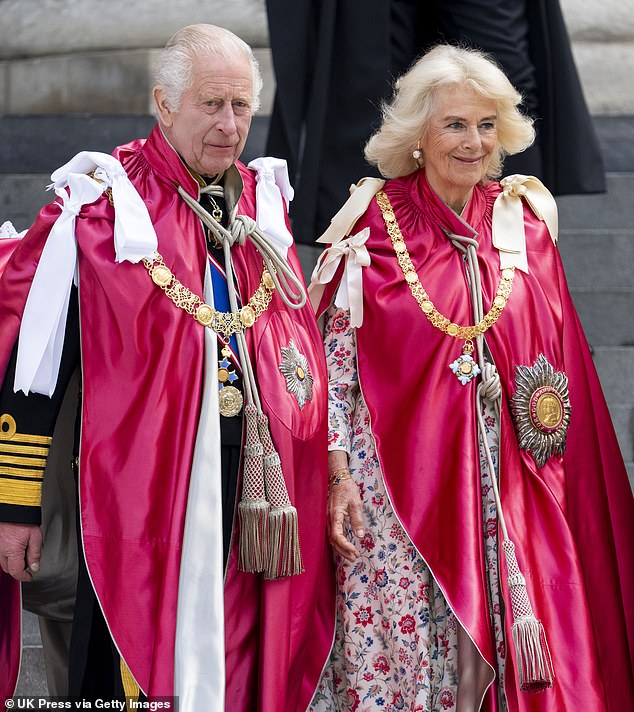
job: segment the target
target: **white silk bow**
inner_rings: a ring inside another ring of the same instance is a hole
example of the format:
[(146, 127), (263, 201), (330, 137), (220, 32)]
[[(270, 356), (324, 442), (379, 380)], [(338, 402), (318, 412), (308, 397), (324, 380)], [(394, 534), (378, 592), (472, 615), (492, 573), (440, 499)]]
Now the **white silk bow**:
[(157, 238), (146, 205), (130, 181), (121, 163), (112, 156), (103, 153), (83, 151), (79, 153), (66, 164), (55, 171), (51, 176), (55, 190), (70, 184), (68, 179), (74, 174), (86, 174), (94, 171), (95, 180), (101, 184), (101, 192), (110, 186), (115, 210), (114, 244), (115, 248), (115, 258), (117, 262), (128, 261), (137, 264), (142, 258), (151, 256), (152, 252), (157, 249)]
[(338, 212), (333, 217), (329, 226), (315, 242), (323, 244), (335, 244), (349, 234), (359, 218), (365, 213), (371, 201), (376, 194), (385, 184), (385, 180), (369, 177), (364, 177), (357, 184), (350, 187), (350, 196)]
[(325, 287), (333, 278), (342, 260), (345, 259), (345, 266), (341, 281), (335, 297), (335, 305), (340, 308), (349, 309), (351, 326), (355, 328), (361, 326), (363, 319), (363, 303), (362, 268), (370, 265), (370, 256), (365, 244), (370, 235), (370, 229), (366, 227), (358, 233), (331, 245), (321, 256), (313, 272), (309, 289), (309, 293), (314, 311), (317, 311)]
[[(28, 294), (19, 334), (14, 391), (33, 392), (51, 396), (56, 386), (62, 352), (72, 280), (76, 283), (77, 247), (75, 237), (75, 221), (83, 206), (96, 201), (106, 188), (111, 187), (115, 211), (114, 243), (116, 261), (137, 262), (157, 250), (157, 238), (146, 207), (118, 160), (106, 154), (82, 151), (51, 175), (51, 186), (62, 202), (60, 215), (53, 225), (45, 244)], [(94, 170), (94, 179), (86, 174)]]
[(316, 242), (330, 245), (320, 257), (311, 277), (311, 283), (308, 290), (313, 310), (317, 310), (326, 285), (332, 280), (342, 259), (345, 259), (344, 273), (335, 297), (335, 305), (350, 310), (351, 327), (360, 327), (363, 321), (363, 301), (362, 268), (369, 266), (371, 259), (365, 244), (370, 234), (369, 228), (365, 228), (355, 235), (347, 237), (358, 220), (366, 211), (375, 194), (383, 187), (385, 180), (366, 177), (350, 188), (350, 197), (332, 219), (329, 226)]
[(504, 178), (500, 181), (503, 190), (496, 199), (493, 207), (492, 228), (493, 245), (500, 251), (500, 268), (514, 267), (528, 273), (528, 265), (522, 199), (524, 198), (537, 218), (545, 222), (552, 239), (556, 244), (558, 232), (558, 217), (556, 203), (551, 193), (536, 177), (515, 174)]
[(285, 216), (294, 193), (288, 177), (287, 164), (285, 160), (271, 157), (263, 157), (251, 161), (247, 166), (256, 170), (256, 222), (259, 228), (271, 241), (285, 259), (293, 240), (285, 221)]

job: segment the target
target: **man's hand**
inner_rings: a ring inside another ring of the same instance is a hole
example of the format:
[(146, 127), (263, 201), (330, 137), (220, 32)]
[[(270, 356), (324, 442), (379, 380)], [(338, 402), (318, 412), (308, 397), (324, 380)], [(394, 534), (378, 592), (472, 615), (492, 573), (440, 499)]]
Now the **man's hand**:
[(39, 569), (42, 541), (41, 528), (37, 525), (30, 525), (10, 523), (0, 523), (0, 568), (18, 581), (25, 582), (32, 580), (31, 572), (36, 573)]
[(352, 562), (359, 558), (359, 552), (355, 547), (346, 537), (344, 533), (344, 519), (348, 516), (353, 531), (356, 537), (362, 538), (364, 534), (362, 511), (362, 504), (357, 484), (351, 477), (331, 486), (329, 492), (327, 509), (328, 513), (328, 526), (331, 545), (340, 555)]

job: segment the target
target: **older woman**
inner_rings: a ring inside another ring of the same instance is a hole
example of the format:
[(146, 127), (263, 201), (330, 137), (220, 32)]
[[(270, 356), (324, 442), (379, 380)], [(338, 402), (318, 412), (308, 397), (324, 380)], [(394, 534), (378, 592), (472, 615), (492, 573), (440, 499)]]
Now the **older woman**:
[(331, 657), (312, 703), (315, 710), (594, 710), (634, 709), (625, 610), (631, 610), (633, 513), (631, 493), (602, 392), (566, 284), (557, 248), (557, 210), (552, 197), (537, 179), (515, 175), (498, 182), (504, 156), (526, 149), (533, 140), (532, 122), (519, 112), (520, 97), (495, 63), (476, 51), (441, 45), (428, 52), (399, 80), (381, 126), (366, 146), (366, 155), (388, 181), (362, 180), (320, 241), (330, 243), (313, 274), (312, 299), (325, 314), (325, 343), (330, 372), (330, 537), (338, 557), (338, 623)]

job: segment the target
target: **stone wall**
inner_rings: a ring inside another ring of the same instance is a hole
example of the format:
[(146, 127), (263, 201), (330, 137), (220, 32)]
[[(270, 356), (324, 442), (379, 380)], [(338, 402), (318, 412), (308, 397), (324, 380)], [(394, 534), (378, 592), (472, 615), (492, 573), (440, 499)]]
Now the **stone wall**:
[(127, 0), (80, 0), (0, 0), (0, 115), (26, 115), (87, 113), (95, 115), (147, 114), (152, 112), (150, 95), (153, 65), (158, 50), (175, 31), (184, 25), (202, 22), (219, 24), (235, 32), (253, 47), (262, 71), (264, 82), (260, 114), (270, 113), (275, 86), (268, 47), (268, 32), (264, 0), (233, 0), (229, 2), (214, 0), (204, 3), (187, 0), (151, 0), (141, 3), (131, 3)]
[[(157, 50), (176, 29), (188, 23), (211, 22), (228, 27), (252, 45), (261, 64), (265, 81), (261, 115), (269, 114), (274, 90), (274, 80), (270, 59), (264, 0), (213, 0), (203, 3), (186, 0), (152, 0), (133, 4), (126, 0), (80, 0), (0, 0), (0, 115), (89, 113), (93, 114), (147, 114), (150, 110), (149, 94), (153, 62)], [(594, 115), (617, 116), (634, 115), (634, 0), (603, 0), (599, 3), (582, 0), (560, 0), (573, 43), (573, 50), (590, 110)]]
[(609, 116), (634, 115), (634, 0), (603, 0), (599, 2), (584, 0), (560, 0), (569, 32), (572, 40), (573, 52), (591, 114)]

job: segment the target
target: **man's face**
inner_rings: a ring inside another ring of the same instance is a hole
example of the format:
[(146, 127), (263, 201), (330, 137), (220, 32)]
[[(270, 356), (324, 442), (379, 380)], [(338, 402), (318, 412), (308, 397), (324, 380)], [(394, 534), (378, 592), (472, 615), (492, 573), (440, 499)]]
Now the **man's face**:
[(240, 155), (245, 145), (252, 118), (253, 88), (253, 76), (251, 63), (247, 57), (239, 55), (229, 58), (212, 54), (194, 56), (192, 67), (192, 82), (190, 88), (183, 92), (178, 110), (168, 109), (162, 87), (155, 87), (154, 96), (162, 128), (168, 140), (190, 168), (205, 177), (212, 177), (229, 168)]

